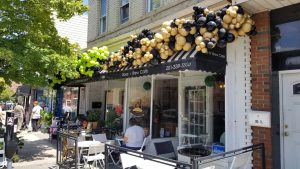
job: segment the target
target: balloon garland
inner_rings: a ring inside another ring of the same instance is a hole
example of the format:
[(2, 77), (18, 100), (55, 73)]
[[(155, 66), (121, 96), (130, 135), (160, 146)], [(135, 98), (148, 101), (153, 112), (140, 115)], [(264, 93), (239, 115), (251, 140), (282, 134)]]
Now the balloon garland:
[(55, 88), (59, 88), (63, 82), (67, 81), (67, 79), (73, 79), (78, 78), (81, 76), (85, 76), (92, 77), (94, 73), (96, 73), (103, 69), (107, 69), (107, 63), (109, 54), (108, 48), (105, 46), (99, 48), (95, 47), (81, 54), (83, 55), (74, 60), (70, 61), (71, 62), (69, 66), (68, 66), (70, 69), (63, 71), (63, 69), (61, 69), (57, 75), (49, 80), (48, 81), (50, 87)]
[[(195, 45), (198, 52), (205, 53), (217, 46), (221, 48), (226, 47), (227, 43), (232, 43), (240, 36), (253, 36), (257, 34), (255, 24), (250, 15), (244, 12), (243, 8), (239, 5), (232, 6), (228, 5), (223, 8), (215, 12), (211, 11), (206, 8), (195, 6), (193, 8), (194, 12), (191, 19), (183, 19), (176, 18), (170, 21), (163, 22), (160, 31), (156, 33), (146, 29), (142, 30), (138, 35), (131, 35), (129, 40), (126, 45), (120, 48), (117, 52), (112, 52), (109, 56), (108, 48), (105, 46), (99, 48), (94, 47), (81, 55), (75, 63), (78, 73), (74, 76), (67, 76), (67, 78), (78, 78), (79, 75), (91, 77), (103, 70), (113, 71), (119, 69), (129, 66), (137, 67), (147, 63), (154, 65), (159, 64), (162, 60), (166, 60), (176, 52), (181, 51), (189, 51)], [(55, 84), (60, 84), (66, 80), (65, 72), (59, 72), (59, 74), (51, 80), (51, 87)]]
[(240, 36), (246, 35), (251, 36), (256, 35), (256, 29), (254, 21), (250, 17), (250, 15), (246, 14), (240, 5), (232, 6), (228, 5), (216, 12), (211, 11), (206, 8), (199, 7), (197, 6), (193, 7), (194, 13), (191, 20), (187, 19), (176, 19), (162, 23), (160, 31), (156, 33), (152, 32), (148, 29), (144, 29), (139, 35), (130, 35), (130, 41), (117, 52), (112, 54), (108, 62), (108, 69), (111, 70), (122, 68), (129, 65), (135, 67), (140, 66), (146, 63), (159, 64), (161, 60), (166, 60), (176, 52), (183, 50), (184, 51), (189, 51), (195, 44), (197, 52), (205, 53), (217, 46), (221, 48), (226, 47), (227, 43), (232, 43)]

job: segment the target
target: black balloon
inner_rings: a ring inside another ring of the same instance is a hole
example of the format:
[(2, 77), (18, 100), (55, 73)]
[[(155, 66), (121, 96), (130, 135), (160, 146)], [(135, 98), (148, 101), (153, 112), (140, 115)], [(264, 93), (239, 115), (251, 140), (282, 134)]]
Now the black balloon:
[(217, 39), (215, 38), (211, 38), (210, 42), (211, 41), (214, 45), (217, 43)]
[(171, 28), (179, 27), (175, 24), (176, 19), (177, 18), (173, 19), (173, 20), (170, 25)]
[(204, 17), (200, 17), (197, 21), (197, 25), (198, 24), (201, 26), (205, 25), (206, 21), (206, 17), (202, 16)]
[(170, 36), (169, 41), (171, 42), (175, 42), (176, 41), (176, 37), (174, 36)]
[(217, 44), (218, 47), (222, 48), (226, 47), (227, 43), (225, 39), (220, 39)]
[(218, 15), (215, 20), (215, 22), (217, 26), (218, 29), (219, 27), (219, 29), (223, 27), (222, 24), (222, 20)]
[(226, 12), (228, 8), (225, 7), (221, 9), (220, 17), (223, 18), (224, 16), (225, 14), (226, 16)]
[(244, 11), (242, 7), (240, 6), (242, 5), (237, 5), (238, 7), (237, 13), (243, 15), (244, 15)]
[(196, 40), (195, 39), (194, 35), (190, 34), (189, 34), (184, 38), (186, 38), (186, 42), (191, 43), (192, 43)]
[(147, 35), (147, 38), (151, 40), (152, 38), (153, 40), (153, 35)]
[(152, 57), (159, 58), (159, 51), (157, 49), (153, 49), (149, 52), (154, 56)]
[(213, 12), (209, 12), (211, 13), (208, 13), (206, 17), (207, 17), (207, 21), (209, 22), (210, 21), (214, 21), (216, 17), (216, 14)]
[(169, 48), (173, 50), (174, 48), (175, 50), (175, 41), (170, 41), (169, 44)]
[(151, 31), (148, 29), (143, 29), (142, 32), (144, 35), (145, 35), (149, 34), (147, 33)]
[(229, 42), (229, 43), (234, 41), (235, 39), (235, 38), (234, 34), (230, 33), (227, 33), (227, 37), (226, 38), (227, 42)]
[(205, 38), (203, 41), (207, 46), (210, 41), (210, 39), (209, 38)]
[(227, 32), (225, 28), (221, 28), (220, 30), (219, 28), (218, 34), (219, 38), (223, 38), (226, 37)]
[(217, 26), (217, 24), (213, 21), (209, 21), (206, 25), (207, 31), (211, 32), (215, 30)]
[(207, 46), (208, 50), (209, 49), (215, 48), (214, 47), (215, 44), (213, 42), (209, 41), (206, 46)]

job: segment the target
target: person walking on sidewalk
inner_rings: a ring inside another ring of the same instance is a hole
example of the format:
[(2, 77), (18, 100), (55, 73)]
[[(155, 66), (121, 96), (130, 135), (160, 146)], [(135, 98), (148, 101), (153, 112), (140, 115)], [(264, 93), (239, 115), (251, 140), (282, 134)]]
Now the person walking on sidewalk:
[(32, 131), (37, 131), (38, 127), (38, 123), (40, 119), (40, 113), (42, 109), (39, 105), (38, 102), (39, 101), (34, 101), (34, 106), (32, 110), (32, 121), (31, 119), (32, 125)]
[(14, 109), (15, 116), (18, 120), (17, 127), (17, 131), (20, 131), (22, 127), (24, 116), (25, 112), (23, 107), (20, 102), (18, 102)]

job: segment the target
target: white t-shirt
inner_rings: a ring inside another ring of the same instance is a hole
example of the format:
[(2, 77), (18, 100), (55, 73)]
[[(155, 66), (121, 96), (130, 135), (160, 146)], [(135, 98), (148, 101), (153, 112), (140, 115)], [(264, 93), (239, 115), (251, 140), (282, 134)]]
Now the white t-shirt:
[(38, 105), (36, 106), (32, 109), (32, 110), (33, 116), (32, 114), (32, 119), (40, 119), (40, 111), (43, 109)]
[(125, 137), (129, 138), (128, 139), (128, 140), (126, 144), (126, 146), (131, 147), (141, 147), (143, 143), (144, 137), (144, 131), (142, 127), (135, 125), (133, 126), (132, 126), (128, 128), (127, 129), (125, 133)]

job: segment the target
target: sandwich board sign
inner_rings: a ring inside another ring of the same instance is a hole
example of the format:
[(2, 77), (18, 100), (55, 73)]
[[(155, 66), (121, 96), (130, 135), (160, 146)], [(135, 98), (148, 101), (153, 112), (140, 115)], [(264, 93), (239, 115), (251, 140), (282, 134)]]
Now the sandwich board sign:
[(8, 117), (7, 120), (7, 125), (12, 126), (14, 125), (14, 117)]

